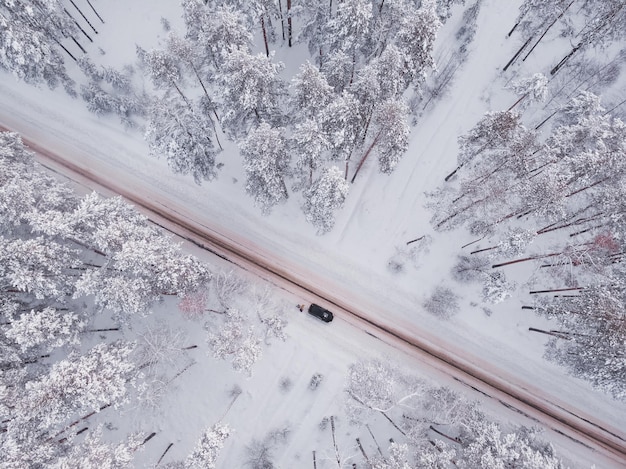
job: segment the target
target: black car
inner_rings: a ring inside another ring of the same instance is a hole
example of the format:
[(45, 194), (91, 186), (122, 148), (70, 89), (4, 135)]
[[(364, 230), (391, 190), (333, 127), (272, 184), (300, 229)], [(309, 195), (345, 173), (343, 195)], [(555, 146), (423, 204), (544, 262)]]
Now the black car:
[(308, 313), (320, 319), (325, 322), (331, 322), (333, 319), (333, 313), (325, 309), (320, 306), (315, 304), (311, 304), (308, 309)]

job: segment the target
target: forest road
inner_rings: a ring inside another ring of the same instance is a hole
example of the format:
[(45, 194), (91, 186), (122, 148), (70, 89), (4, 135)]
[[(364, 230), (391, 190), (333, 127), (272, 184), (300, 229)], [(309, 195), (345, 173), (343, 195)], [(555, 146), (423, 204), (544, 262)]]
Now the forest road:
[[(475, 357), (469, 357), (461, 350), (455, 350), (454, 346), (417, 328), (414, 324), (400, 326), (385, 320), (379, 309), (370, 309), (366, 306), (355, 307), (348, 294), (315, 280), (315, 272), (302, 272), (262, 251), (249, 240), (237, 239), (236, 234), (226, 234), (222, 227), (214, 228), (195, 220), (173, 201), (163, 199), (148, 187), (142, 187), (134, 181), (132, 185), (122, 183), (124, 179), (107, 176), (107, 171), (93, 166), (93, 162), (87, 158), (71, 161), (23, 137), (24, 144), (34, 152), (39, 164), (91, 190), (95, 190), (105, 195), (121, 195), (153, 222), (174, 234), (277, 285), (295, 295), (328, 307), (341, 318), (380, 340), (428, 365), (535, 422), (541, 423), (549, 432), (564, 436), (590, 449), (612, 467), (626, 467), (626, 436), (623, 429), (615, 429), (566, 403), (560, 402), (556, 396), (545, 395), (543, 391), (512, 377)], [(0, 125), (0, 130), (12, 130), (4, 127)]]

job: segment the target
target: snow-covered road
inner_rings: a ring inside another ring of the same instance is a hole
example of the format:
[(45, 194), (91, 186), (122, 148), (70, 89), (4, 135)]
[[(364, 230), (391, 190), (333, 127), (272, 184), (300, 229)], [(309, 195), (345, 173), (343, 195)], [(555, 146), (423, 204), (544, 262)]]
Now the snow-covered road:
[[(623, 431), (595, 418), (537, 387), (493, 366), (479, 357), (470, 355), (464, 350), (412, 324), (388, 320), (394, 316), (386, 313), (380, 306), (358, 296), (363, 286), (351, 290), (347, 284), (338, 285), (328, 281), (309, 269), (290, 264), (289, 259), (281, 258), (246, 239), (205, 219), (200, 220), (174, 200), (166, 199), (136, 178), (125, 174), (113, 174), (110, 168), (99, 167), (89, 158), (73, 158), (67, 161), (60, 155), (31, 140), (25, 139), (25, 143), (35, 152), (40, 163), (50, 169), (90, 189), (106, 194), (119, 194), (132, 203), (155, 223), (202, 248), (206, 249), (304, 299), (324, 305), (338, 313), (341, 319), (394, 347), (405, 352), (431, 367), (441, 371), (508, 408), (539, 422), (547, 428), (593, 448), (605, 458), (619, 464), (626, 460), (626, 438)], [(89, 162), (81, 165), (79, 161)]]

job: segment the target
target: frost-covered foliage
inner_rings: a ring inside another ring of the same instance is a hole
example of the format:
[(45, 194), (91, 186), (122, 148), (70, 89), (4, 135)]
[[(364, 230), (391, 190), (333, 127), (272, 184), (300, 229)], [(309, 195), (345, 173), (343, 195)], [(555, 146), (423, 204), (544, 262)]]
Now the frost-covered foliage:
[[(566, 366), (572, 374), (584, 378), (620, 399), (625, 398), (621, 388), (626, 368), (621, 347), (625, 338), (615, 332), (624, 329), (615, 325), (615, 311), (621, 309), (624, 285), (621, 261), (626, 236), (623, 204), (626, 172), (626, 124), (606, 111), (595, 94), (583, 90), (556, 112), (550, 130), (543, 135), (538, 129), (529, 129), (522, 125), (519, 115), (509, 111), (486, 114), (476, 126), (460, 139), (459, 166), (447, 179), (446, 186), (432, 194), (433, 222), (437, 230), (449, 230), (466, 223), (480, 239), (488, 239), (487, 247), (480, 247), (468, 255), (461, 256), (452, 274), (459, 281), (478, 280), (483, 283), (483, 297), (486, 302), (497, 303), (511, 295), (516, 285), (505, 278), (507, 265), (538, 261), (540, 267), (528, 285), (541, 284), (536, 290), (571, 288), (578, 294), (556, 296), (538, 300), (535, 310), (561, 322), (559, 335), (548, 343), (546, 357)], [(514, 85), (522, 95), (542, 97), (546, 78), (535, 76)], [(550, 246), (541, 241), (550, 236)], [(588, 294), (594, 298), (585, 303)]]
[(102, 468), (115, 469), (130, 469), (134, 467), (133, 460), (136, 452), (143, 449), (143, 440), (142, 435), (138, 434), (131, 435), (124, 441), (120, 443), (112, 443), (103, 441), (103, 426), (100, 425), (88, 433), (84, 440), (72, 446), (68, 454), (63, 456), (51, 467), (55, 469), (72, 469), (78, 467), (86, 469), (98, 469)]
[(350, 186), (343, 176), (340, 170), (337, 167), (333, 166), (324, 171), (318, 180), (313, 183), (311, 187), (304, 192), (305, 201), (303, 207), (307, 221), (317, 227), (318, 234), (322, 234), (331, 230), (335, 222), (335, 211), (342, 207), (348, 193)]
[[(95, 427), (78, 439), (74, 439), (77, 423), (102, 410), (124, 406), (148, 393), (159, 394), (144, 381), (147, 374), (154, 383), (158, 381), (154, 371), (157, 363), (172, 362), (184, 351), (177, 331), (146, 325), (146, 332), (138, 334), (142, 342), (138, 352), (133, 342), (109, 341), (106, 334), (88, 348), (80, 340), (95, 329), (89, 328), (98, 309), (110, 318), (117, 314), (125, 325), (132, 313), (144, 313), (165, 295), (185, 295), (206, 287), (211, 277), (207, 266), (181, 252), (180, 246), (164, 235), (120, 198), (105, 199), (94, 193), (78, 198), (66, 187), (42, 172), (17, 135), (0, 132), (0, 320), (0, 419), (3, 423), (0, 435), (1, 465), (8, 467), (106, 467), (123, 468), (132, 467), (132, 456), (144, 440), (132, 435), (124, 444), (105, 442), (101, 430)], [(157, 392), (162, 393), (168, 381), (163, 379)], [(114, 327), (96, 330), (103, 332), (120, 331)]]
[(130, 356), (134, 347), (132, 343), (119, 341), (108, 344), (98, 344), (82, 355), (74, 354), (55, 363), (48, 372), (36, 379), (25, 382), (15, 382), (12, 386), (4, 388), (3, 402), (12, 402), (11, 409), (0, 405), (0, 415), (6, 423), (0, 444), (3, 454), (3, 462), (12, 467), (48, 466), (60, 456), (59, 447), (51, 448), (49, 443), (66, 427), (77, 414), (92, 411), (97, 412), (106, 407), (119, 405), (127, 399), (128, 386), (132, 385), (135, 366)]
[(286, 443), (291, 431), (288, 424), (284, 427), (269, 431), (263, 439), (253, 439), (246, 447), (246, 458), (245, 467), (252, 469), (273, 469), (275, 466), (273, 461), (274, 457), (274, 453), (277, 447)]
[(236, 310), (232, 309), (227, 312), (225, 321), (216, 333), (209, 329), (207, 339), (212, 355), (218, 359), (227, 359), (231, 361), (233, 369), (252, 375), (252, 366), (260, 359), (262, 353), (261, 340), (255, 333), (253, 327), (247, 325), (242, 314)]
[(11, 2), (4, 2), (0, 6), (0, 67), (9, 71), (18, 78), (32, 84), (39, 84), (44, 83), (54, 89), (60, 82), (73, 95), (73, 82), (68, 76), (63, 59), (61, 43), (67, 35), (77, 36), (78, 29), (65, 12), (62, 3), (57, 0), (44, 2), (38, 2), (37, 6), (18, 6)]
[(372, 118), (373, 124), (377, 130), (376, 136), (374, 137), (376, 153), (378, 157), (379, 167), (381, 172), (387, 174), (391, 173), (395, 168), (401, 157), (406, 151), (408, 147), (409, 127), (407, 122), (408, 114), (408, 108), (403, 102), (392, 100), (388, 100), (377, 107)]
[(224, 442), (230, 435), (231, 431), (228, 425), (218, 423), (204, 432), (193, 451), (185, 460), (184, 465), (185, 469), (216, 469), (220, 450), (223, 448)]
[(437, 387), (394, 367), (389, 361), (371, 360), (356, 363), (351, 367), (346, 388), (348, 413), (361, 427), (369, 424), (376, 416), (381, 415), (399, 431), (398, 438), (393, 437), (385, 458), (376, 456), (369, 460), (370, 467), (384, 469), (431, 468), (436, 469), (457, 467), (470, 468), (495, 468), (514, 467), (536, 469), (541, 467), (562, 469), (562, 465), (551, 446), (538, 438), (537, 431), (523, 427), (505, 430), (503, 426), (483, 413), (476, 402), (471, 402), (447, 387)]
[(219, 77), (222, 93), (222, 100), (224, 108), (222, 123), (225, 130), (234, 136), (245, 135), (248, 129), (255, 123), (265, 122), (274, 125), (280, 124), (281, 118), (279, 107), (279, 101), (284, 91), (284, 83), (279, 79), (278, 74), (283, 68), (283, 63), (273, 63), (270, 57), (260, 54), (253, 55), (244, 49), (235, 49), (226, 53)]
[(542, 102), (546, 99), (548, 91), (547, 87), (548, 83), (548, 79), (540, 72), (529, 77), (518, 80), (512, 83), (511, 88), (517, 95), (521, 96), (519, 101), (521, 109), (524, 109), (534, 102)]
[(5, 331), (6, 337), (14, 341), (25, 351), (33, 347), (42, 346), (46, 349), (61, 347), (67, 344), (79, 344), (79, 339), (78, 335), (84, 327), (84, 320), (81, 320), (77, 314), (70, 312), (61, 312), (49, 307), (39, 311), (32, 310), (28, 313), (24, 313), (17, 319), (11, 323), (9, 328)]
[(375, 412), (386, 413), (397, 407), (410, 408), (413, 402), (417, 400), (423, 390), (421, 381), (403, 373), (389, 362), (390, 361), (376, 360), (360, 361), (350, 366), (346, 391), (349, 398), (346, 402), (348, 415), (353, 422), (361, 422), (367, 416)]
[[(168, 155), (175, 171), (194, 174), (197, 180), (208, 174), (203, 159), (197, 157), (199, 141), (218, 139), (218, 126), (240, 146), (248, 178), (246, 191), (255, 198), (255, 203), (264, 213), (289, 196), (288, 181), (293, 178), (293, 191), (306, 190), (326, 176), (326, 172), (336, 161), (345, 164), (345, 180), (356, 155), (365, 160), (370, 153), (378, 157), (381, 173), (391, 173), (408, 147), (408, 109), (402, 96), (413, 86), (411, 93), (418, 93), (426, 75), (434, 67), (433, 46), (440, 23), (439, 15), (446, 16), (450, 6), (433, 2), (374, 2), (370, 0), (353, 0), (331, 4), (329, 9), (310, 1), (289, 6), (266, 1), (242, 2), (203, 2), (199, 0), (184, 0), (182, 4), (186, 33), (183, 39), (170, 34), (163, 49), (146, 51), (138, 47), (137, 52), (146, 72), (159, 90), (160, 100), (177, 96), (185, 102), (200, 125), (165, 118), (174, 106), (155, 109), (146, 134), (155, 154)], [(270, 46), (280, 39), (275, 24), (280, 19), (283, 39), (290, 48), (293, 41), (308, 41), (312, 57), (303, 57), (303, 63), (289, 86), (282, 75), (283, 65), (274, 61)], [(283, 142), (266, 140), (268, 151), (260, 151), (261, 143), (252, 141), (261, 133), (267, 134), (266, 127), (281, 130)], [(258, 28), (266, 52), (255, 54), (252, 39)], [(277, 171), (276, 155), (284, 149), (289, 156)], [(321, 233), (332, 229), (332, 223), (318, 223)], [(177, 108), (172, 114), (186, 116), (187, 112)], [(303, 191), (304, 209), (308, 210), (307, 194)], [(191, 96), (202, 95), (202, 106)]]
[(286, 151), (285, 142), (280, 129), (271, 127), (268, 123), (264, 123), (250, 132), (240, 147), (244, 160), (244, 168), (246, 172), (246, 192), (254, 198), (255, 204), (259, 206), (263, 213), (269, 213), (274, 206), (287, 199), (288, 195), (285, 179), (288, 170), (289, 156)]
[(184, 101), (171, 97), (166, 97), (154, 102), (150, 111), (150, 120), (146, 128), (145, 137), (150, 147), (151, 154), (157, 157), (164, 156), (174, 172), (184, 174), (192, 174), (197, 184), (205, 180), (214, 179), (217, 175), (218, 165), (216, 161), (218, 150), (215, 145), (214, 140), (208, 131), (213, 125), (208, 116), (192, 108)]
[(424, 301), (423, 306), (426, 311), (442, 319), (448, 319), (455, 315), (459, 310), (459, 296), (453, 292), (450, 288), (442, 286), (437, 286), (429, 298)]

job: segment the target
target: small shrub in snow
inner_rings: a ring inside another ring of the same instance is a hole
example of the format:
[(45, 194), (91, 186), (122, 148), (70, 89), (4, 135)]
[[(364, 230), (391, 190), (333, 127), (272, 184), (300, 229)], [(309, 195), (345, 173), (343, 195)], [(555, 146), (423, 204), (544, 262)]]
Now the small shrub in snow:
[(320, 431), (325, 431), (328, 427), (329, 421), (330, 421), (328, 417), (323, 417), (318, 426), (319, 426)]
[(452, 275), (454, 279), (460, 282), (468, 282), (482, 280), (487, 275), (487, 271), (491, 266), (491, 262), (485, 256), (466, 255), (462, 256), (459, 256), (457, 264), (452, 268)]
[(505, 275), (501, 272), (495, 272), (488, 276), (483, 286), (483, 297), (485, 301), (494, 304), (504, 301), (507, 298), (511, 296), (511, 292), (516, 287), (515, 283), (511, 283), (507, 281)]
[(387, 266), (388, 270), (394, 274), (398, 274), (403, 272), (404, 270), (404, 264), (400, 258), (399, 255), (395, 256), (389, 260)]
[(241, 387), (239, 385), (235, 384), (229, 391), (229, 397), (235, 398), (239, 396), (243, 391)]
[(288, 377), (283, 377), (280, 382), (280, 390), (285, 393), (289, 392), (292, 388), (293, 384), (292, 380)]
[(246, 454), (247, 458), (245, 463), (246, 467), (253, 469), (273, 469), (275, 466), (273, 460), (273, 453), (277, 446), (285, 443), (291, 431), (290, 426), (286, 425), (285, 427), (270, 431), (262, 440), (254, 439), (246, 448)]
[(423, 304), (424, 308), (430, 313), (443, 319), (448, 319), (457, 313), (459, 309), (458, 301), (459, 297), (450, 289), (446, 287), (437, 286), (430, 297)]
[(315, 373), (312, 377), (310, 383), (309, 382), (309, 387), (311, 390), (315, 390), (320, 385), (323, 380), (323, 376), (319, 373)]

